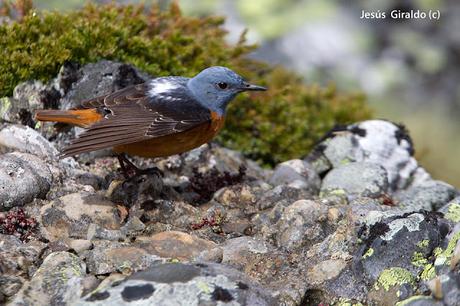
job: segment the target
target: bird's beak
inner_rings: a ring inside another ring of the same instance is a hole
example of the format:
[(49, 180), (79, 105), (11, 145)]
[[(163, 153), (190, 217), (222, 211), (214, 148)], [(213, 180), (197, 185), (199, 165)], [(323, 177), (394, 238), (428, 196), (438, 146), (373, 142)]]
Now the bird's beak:
[(246, 82), (242, 84), (241, 90), (244, 91), (265, 91), (268, 89), (266, 88), (261, 86), (255, 85)]

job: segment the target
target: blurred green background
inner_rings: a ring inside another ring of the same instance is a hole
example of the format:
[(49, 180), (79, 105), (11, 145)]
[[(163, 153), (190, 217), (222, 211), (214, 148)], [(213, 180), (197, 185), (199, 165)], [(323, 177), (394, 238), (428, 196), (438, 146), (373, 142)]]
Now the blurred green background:
[[(236, 41), (243, 30), (247, 28), (249, 42), (259, 43), (260, 48), (251, 55), (256, 58), (292, 68), (304, 76), (306, 82), (326, 84), (333, 82), (342, 90), (361, 90), (366, 93), (369, 102), (376, 112), (376, 117), (404, 123), (409, 129), (414, 139), (417, 157), (433, 176), (460, 187), (460, 141), (458, 135), (460, 128), (458, 118), (460, 111), (460, 5), (459, 0), (352, 0), (348, 1), (300, 0), (180, 0), (180, 6), (185, 14), (196, 16), (215, 14), (226, 16), (229, 41)], [(441, 20), (393, 20), (389, 18), (376, 20), (364, 20), (359, 18), (363, 9), (370, 11), (380, 10), (389, 13), (392, 9), (407, 10), (441, 10)], [(85, 1), (77, 0), (34, 0), (36, 7), (45, 9), (70, 10), (82, 6)], [(135, 3), (140, 1), (117, 1), (121, 3)], [(167, 6), (169, 1), (163, 0), (160, 4)], [(142, 1), (148, 4), (153, 1)]]

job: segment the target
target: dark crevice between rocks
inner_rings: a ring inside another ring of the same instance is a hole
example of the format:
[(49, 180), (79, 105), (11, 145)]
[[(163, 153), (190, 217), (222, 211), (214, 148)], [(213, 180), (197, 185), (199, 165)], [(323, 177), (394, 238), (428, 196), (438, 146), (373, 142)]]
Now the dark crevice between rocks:
[(228, 290), (218, 286), (215, 286), (214, 290), (211, 295), (212, 300), (217, 301), (221, 301), (226, 303), (231, 301), (235, 299), (233, 297), (231, 294)]
[(304, 306), (323, 305), (323, 303), (330, 300), (330, 298), (328, 298), (327, 294), (321, 290), (317, 289), (308, 289), (305, 293), (304, 297), (301, 302), (299, 306)]

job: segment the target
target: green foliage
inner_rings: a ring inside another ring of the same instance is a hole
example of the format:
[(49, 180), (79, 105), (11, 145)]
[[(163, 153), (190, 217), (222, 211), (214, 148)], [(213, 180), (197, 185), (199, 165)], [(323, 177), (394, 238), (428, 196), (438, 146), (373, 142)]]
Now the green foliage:
[(51, 12), (36, 12), (30, 9), (16, 21), (0, 25), (0, 96), (9, 95), (18, 83), (30, 79), (38, 79), (46, 81), (55, 76), (63, 63), (73, 61), (83, 64), (108, 59), (130, 63), (153, 76), (174, 75), (192, 76), (204, 68), (213, 65), (229, 66), (248, 78), (251, 82), (269, 87), (268, 92), (241, 96), (232, 104), (228, 114), (226, 127), (219, 137), (219, 141), (230, 147), (241, 150), (251, 157), (266, 164), (272, 164), (285, 159), (299, 157), (307, 152), (316, 140), (335, 124), (343, 124), (367, 118), (371, 115), (361, 95), (341, 95), (332, 87), (305, 86), (298, 76), (281, 68), (275, 68), (243, 57), (255, 48), (244, 43), (244, 34), (238, 44), (230, 47), (225, 41), (225, 31), (221, 26), (224, 20), (219, 17), (196, 18), (182, 16), (178, 7), (174, 4), (166, 11), (154, 7), (149, 10), (140, 5), (122, 6), (111, 4), (102, 6), (87, 5), (83, 9), (67, 13)]

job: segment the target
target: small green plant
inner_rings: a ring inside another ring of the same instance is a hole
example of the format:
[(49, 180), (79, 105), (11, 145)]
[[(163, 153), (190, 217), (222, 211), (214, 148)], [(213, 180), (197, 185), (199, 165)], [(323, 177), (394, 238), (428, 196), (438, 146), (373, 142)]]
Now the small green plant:
[(31, 0), (18, 0), (0, 8), (0, 14), (10, 17), (10, 21), (0, 24), (0, 96), (10, 95), (19, 82), (32, 79), (48, 80), (56, 75), (60, 67), (66, 62), (71, 61), (83, 64), (105, 59), (129, 63), (154, 76), (175, 75), (192, 76), (208, 66), (219, 65), (228, 66), (246, 77), (252, 82), (269, 87), (265, 93), (241, 95), (230, 107), (225, 129), (217, 140), (229, 147), (243, 151), (246, 155), (267, 165), (272, 165), (282, 160), (299, 157), (307, 153), (314, 143), (335, 124), (343, 124), (365, 119), (371, 116), (362, 94), (339, 94), (333, 86), (322, 88), (315, 85), (308, 86), (294, 73), (279, 67), (273, 67), (244, 57), (255, 47), (246, 43), (243, 34), (237, 45), (228, 45), (225, 41), (225, 30), (221, 27), (225, 19), (213, 16), (201, 18), (183, 16), (177, 4), (172, 4), (168, 10), (160, 10), (156, 5), (149, 8), (139, 5), (96, 5), (90, 4), (79, 10), (65, 13), (33, 10)]

